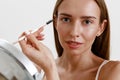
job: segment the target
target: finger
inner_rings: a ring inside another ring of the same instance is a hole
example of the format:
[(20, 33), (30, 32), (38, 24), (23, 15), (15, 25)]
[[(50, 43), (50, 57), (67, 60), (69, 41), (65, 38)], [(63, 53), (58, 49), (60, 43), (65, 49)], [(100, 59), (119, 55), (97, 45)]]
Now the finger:
[[(36, 32), (32, 33), (33, 31), (32, 30), (26, 31), (26, 32), (23, 32), (19, 38), (19, 39), (24, 36), (26, 37), (20, 40), (19, 40), (19, 43), (23, 51), (26, 49), (26, 47), (29, 45), (30, 46), (34, 47), (38, 49), (38, 45), (39, 43), (38, 40), (43, 40), (44, 38), (43, 37), (44, 35), (40, 33), (41, 32), (43, 31), (43, 27), (39, 28)], [(28, 38), (26, 38), (28, 36)], [(36, 39), (36, 38), (38, 38)], [(37, 39), (39, 39), (37, 40)], [(31, 36), (30, 36), (31, 35)], [(24, 39), (24, 40), (23, 40)]]
[(21, 47), (22, 51), (24, 51), (24, 48), (25, 50), (27, 46), (26, 41), (27, 40), (22, 39), (24, 40), (20, 40), (19, 43)]
[(35, 38), (39, 39), (37, 40), (44, 40), (44, 34), (41, 34)]
[(18, 39), (24, 36), (25, 36), (25, 32), (23, 32), (18, 38)]
[(39, 29), (36, 31), (35, 32), (31, 30), (30, 30), (26, 32), (30, 32), (26, 34), (30, 34), (30, 33), (34, 35), (38, 40), (44, 40), (44, 34), (41, 33), (42, 31), (41, 27), (40, 29)]
[(44, 26), (42, 27), (41, 27), (38, 29), (31, 32), (33, 35), (37, 37), (38, 36), (42, 34), (40, 33), (44, 30)]
[(27, 46), (27, 42), (26, 38), (24, 36), (28, 35), (28, 32), (24, 32), (20, 35), (19, 39), (23, 37), (24, 37), (23, 39), (19, 40), (18, 40), (21, 47), (23, 51), (24, 51), (24, 50)]
[(39, 46), (39, 42), (35, 36), (36, 35), (32, 34), (27, 35), (26, 33), (27, 41), (29, 41), (31, 44), (31, 46), (39, 50), (40, 49)]

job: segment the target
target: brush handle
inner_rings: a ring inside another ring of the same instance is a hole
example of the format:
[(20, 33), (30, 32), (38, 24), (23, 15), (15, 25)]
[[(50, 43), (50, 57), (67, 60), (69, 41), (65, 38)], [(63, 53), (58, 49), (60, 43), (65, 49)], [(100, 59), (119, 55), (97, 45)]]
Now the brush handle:
[[(20, 41), (26, 38), (27, 37), (23, 36), (16, 41), (12, 43), (14, 45)], [(37, 31), (39, 29), (36, 29), (31, 32), (27, 31), (26, 32), (28, 35)], [(45, 25), (42, 26), (45, 26), (51, 23), (53, 20), (48, 20), (50, 21), (47, 21)]]

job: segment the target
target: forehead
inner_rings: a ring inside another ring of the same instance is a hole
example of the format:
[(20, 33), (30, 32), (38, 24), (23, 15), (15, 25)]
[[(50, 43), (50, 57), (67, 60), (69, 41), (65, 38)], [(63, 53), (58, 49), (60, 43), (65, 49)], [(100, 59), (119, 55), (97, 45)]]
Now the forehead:
[(99, 7), (95, 1), (93, 0), (63, 0), (63, 1), (58, 8), (58, 14), (61, 13), (67, 13), (74, 16), (91, 16), (100, 17), (100, 11)]

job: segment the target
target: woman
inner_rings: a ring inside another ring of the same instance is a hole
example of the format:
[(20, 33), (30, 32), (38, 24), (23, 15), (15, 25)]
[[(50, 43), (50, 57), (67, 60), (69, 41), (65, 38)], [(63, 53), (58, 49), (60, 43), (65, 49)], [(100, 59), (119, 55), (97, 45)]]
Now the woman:
[(41, 33), (43, 29), (43, 27), (39, 29), (39, 30), (32, 34), (28, 34), (24, 32), (22, 36), (25, 35), (27, 38), (27, 40), (22, 40), (19, 42), (23, 51), (37, 66), (42, 68), (44, 70), (46, 78), (45, 80), (120, 80), (119, 73), (120, 75), (120, 63), (117, 61), (109, 61), (109, 51), (110, 43), (109, 45), (110, 39), (110, 31), (109, 18), (106, 6), (104, 0), (57, 0), (55, 8), (53, 14), (53, 21), (55, 38), (56, 48), (59, 56), (57, 60), (55, 61), (49, 49), (40, 42), (37, 40), (43, 40), (43, 35), (39, 33)]

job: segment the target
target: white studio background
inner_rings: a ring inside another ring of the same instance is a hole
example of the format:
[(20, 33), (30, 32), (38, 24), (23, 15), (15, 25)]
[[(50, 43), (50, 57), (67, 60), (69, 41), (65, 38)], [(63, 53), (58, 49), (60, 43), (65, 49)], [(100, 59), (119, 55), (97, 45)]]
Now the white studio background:
[(120, 1), (120, 0), (106, 0), (106, 2), (107, 4), (110, 17), (111, 27), (111, 55), (110, 53), (111, 57), (110, 55), (111, 59), (117, 60), (120, 60), (120, 19), (119, 21), (120, 15), (120, 9), (119, 11), (120, 3), (119, 5)]
[[(48, 20), (52, 19), (52, 14), (55, 3), (56, 0), (0, 0), (0, 38), (2, 38), (10, 42), (11, 43), (17, 40), (21, 33), (27, 30), (31, 30), (36, 29), (40, 27), (45, 24)], [(52, 24), (49, 25), (44, 28), (45, 40), (43, 42), (46, 46), (50, 48), (53, 53), (53, 54), (56, 58), (56, 53), (54, 43), (53, 31)], [(15, 45), (16, 46), (19, 48), (19, 44)]]
[[(11, 43), (15, 41), (22, 32), (27, 30), (34, 29), (38, 28), (39, 27), (52, 18), (52, 14), (55, 3), (56, 0), (0, 0), (0, 38), (6, 39), (7, 40)], [(120, 50), (119, 52), (120, 44), (120, 24), (119, 20), (120, 16), (120, 9), (119, 11), (120, 4), (119, 6), (120, 1), (118, 0), (105, 0), (107, 4), (110, 15), (111, 27), (111, 59), (118, 60), (120, 60)], [(56, 52), (55, 48), (54, 41), (52, 24), (51, 24), (44, 28), (46, 29), (44, 30), (45, 36), (45, 41), (44, 39), (43, 43), (50, 48), (53, 53), (53, 54), (56, 58)]]

